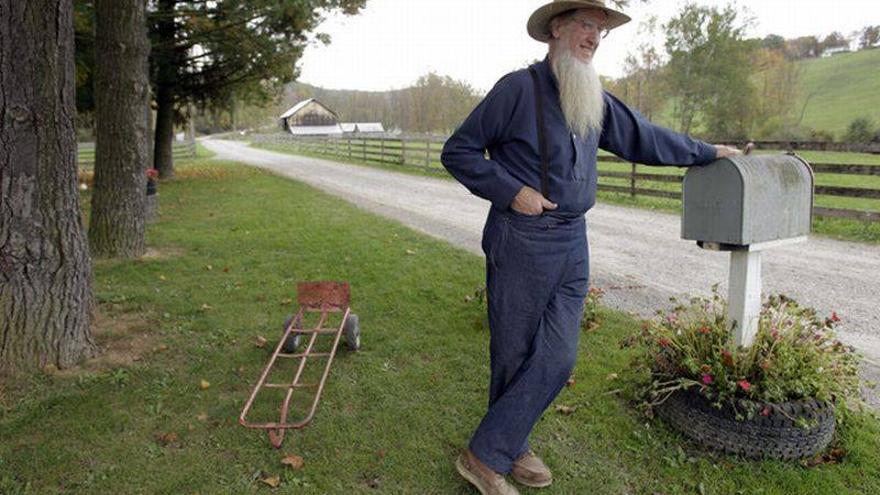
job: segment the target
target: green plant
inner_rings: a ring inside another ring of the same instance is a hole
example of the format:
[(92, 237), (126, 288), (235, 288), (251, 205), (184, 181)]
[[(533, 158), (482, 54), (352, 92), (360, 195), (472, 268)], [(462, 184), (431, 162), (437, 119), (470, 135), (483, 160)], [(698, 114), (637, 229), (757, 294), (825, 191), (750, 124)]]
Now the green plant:
[(589, 289), (584, 305), (583, 316), (581, 323), (581, 328), (585, 331), (590, 331), (596, 329), (601, 322), (599, 309), (601, 300), (604, 295), (605, 291), (600, 288), (593, 287)]
[(712, 298), (696, 297), (666, 313), (659, 311), (657, 317), (645, 323), (640, 338), (643, 350), (637, 359), (638, 366), (648, 371), (651, 378), (645, 389), (644, 404), (649, 407), (660, 403), (676, 390), (695, 387), (717, 407), (727, 404), (746, 405), (746, 416), (757, 414), (768, 415), (774, 412), (773, 404), (812, 397), (823, 401), (834, 402), (846, 408), (847, 403), (860, 402), (858, 369), (859, 356), (852, 347), (845, 345), (835, 338), (834, 326), (839, 320), (837, 313), (823, 319), (813, 309), (801, 307), (794, 300), (782, 295), (771, 296), (762, 306), (757, 334), (752, 345), (746, 348), (735, 346), (727, 324), (726, 303), (714, 288)]
[(866, 143), (871, 141), (874, 136), (874, 130), (873, 123), (869, 117), (859, 117), (850, 122), (844, 135), (844, 140), (848, 142), (861, 143)]

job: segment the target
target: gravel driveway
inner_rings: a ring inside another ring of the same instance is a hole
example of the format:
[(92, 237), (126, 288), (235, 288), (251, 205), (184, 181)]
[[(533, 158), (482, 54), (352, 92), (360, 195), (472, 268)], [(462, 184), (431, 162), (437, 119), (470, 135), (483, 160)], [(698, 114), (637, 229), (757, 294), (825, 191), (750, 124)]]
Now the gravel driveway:
[[(587, 214), (591, 259), (591, 285), (606, 290), (604, 304), (642, 316), (649, 316), (657, 309), (668, 308), (670, 296), (708, 295), (713, 284), (719, 283), (725, 295), (729, 254), (702, 250), (691, 241), (680, 240), (680, 216), (600, 203)], [(252, 148), (241, 142), (208, 139), (201, 142), (219, 158), (233, 160), (266, 169), (311, 185), (366, 209), (480, 255), (480, 236), (489, 203), (469, 194), (465, 188), (454, 181), (410, 175), (319, 159), (281, 154)], [(837, 241), (813, 236), (808, 242), (763, 252), (763, 286), (765, 293), (782, 292), (826, 314), (836, 311), (843, 320), (838, 326), (842, 340), (855, 346), (867, 357), (866, 378), (880, 382), (880, 246)], [(872, 392), (870, 402), (880, 406), (880, 399)]]

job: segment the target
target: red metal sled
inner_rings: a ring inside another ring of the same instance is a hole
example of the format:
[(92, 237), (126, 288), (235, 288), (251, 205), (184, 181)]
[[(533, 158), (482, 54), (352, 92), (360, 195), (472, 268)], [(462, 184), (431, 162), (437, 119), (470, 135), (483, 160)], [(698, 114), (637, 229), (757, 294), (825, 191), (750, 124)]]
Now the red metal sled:
[[(349, 349), (356, 350), (360, 347), (360, 333), (357, 315), (350, 312), (350, 285), (346, 282), (302, 282), (297, 285), (299, 311), (287, 320), (283, 334), (270, 359), (253, 389), (239, 417), (239, 423), (244, 427), (267, 430), (270, 441), (274, 447), (280, 448), (287, 429), (300, 429), (306, 426), (313, 418), (340, 341), (344, 334)], [(246, 419), (257, 395), (264, 388), (287, 389), (280, 410), (280, 419), (276, 422), (251, 422)], [(289, 423), (290, 404), (295, 391), (315, 389), (314, 395), (305, 418)], [(266, 383), (266, 380), (279, 358), (286, 360), (299, 360), (291, 383)], [(327, 359), (320, 380), (316, 383), (301, 383), (308, 360)], [(332, 335), (333, 343), (329, 352), (313, 352), (319, 335)], [(317, 323), (311, 328), (302, 328), (306, 313), (320, 313)], [(343, 313), (339, 326), (325, 327), (334, 313)], [(297, 352), (301, 340), (308, 340), (302, 352)]]

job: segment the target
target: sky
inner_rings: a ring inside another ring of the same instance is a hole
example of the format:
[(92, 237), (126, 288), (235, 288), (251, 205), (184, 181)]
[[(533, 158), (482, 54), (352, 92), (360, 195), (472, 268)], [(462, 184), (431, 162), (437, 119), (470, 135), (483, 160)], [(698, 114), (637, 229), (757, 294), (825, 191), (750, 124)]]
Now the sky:
[[(330, 15), (317, 31), (331, 35), (331, 45), (315, 43), (308, 46), (300, 63), (300, 81), (330, 89), (349, 89), (379, 91), (409, 87), (421, 76), (431, 71), (467, 82), (480, 92), (487, 92), (501, 76), (546, 55), (547, 45), (531, 39), (526, 32), (526, 23), (531, 12), (550, 0), (368, 0), (366, 8), (357, 16)], [(723, 7), (731, 3), (755, 20), (747, 36), (762, 37), (772, 33), (788, 38), (809, 35), (824, 36), (836, 30), (847, 36), (867, 25), (880, 24), (880, 0), (694, 0), (699, 5)], [(613, 31), (603, 41), (593, 61), (602, 76), (615, 77), (623, 76), (623, 62), (627, 54), (646, 39), (639, 31), (640, 22), (656, 15), (661, 24), (672, 17), (686, 4), (686, 0), (650, 0), (647, 4), (630, 0), (630, 7), (624, 10), (634, 21)], [(662, 53), (662, 40), (654, 41)]]

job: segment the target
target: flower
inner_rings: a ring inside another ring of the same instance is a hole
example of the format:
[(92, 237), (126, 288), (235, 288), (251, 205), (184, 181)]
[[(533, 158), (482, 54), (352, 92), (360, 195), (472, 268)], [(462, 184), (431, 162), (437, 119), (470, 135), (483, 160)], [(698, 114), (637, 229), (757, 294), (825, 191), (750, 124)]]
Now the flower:
[(771, 366), (770, 362), (766, 360), (765, 360), (760, 363), (760, 365), (761, 369), (765, 371), (769, 369)]
[(707, 372), (711, 371), (711, 366), (707, 364), (703, 364), (701, 367), (701, 371), (705, 372), (703, 373), (709, 373)]
[(744, 379), (738, 382), (739, 387), (744, 391), (747, 392), (750, 390), (751, 386), (750, 382)]
[(734, 362), (732, 354), (729, 350), (725, 349), (722, 349), (721, 353), (722, 357), (722, 362), (727, 366), (733, 366)]
[(770, 415), (771, 414), (771, 410), (769, 406), (765, 406), (760, 412), (761, 415), (766, 417)]
[(836, 323), (840, 321), (841, 320), (840, 318), (835, 311), (832, 311), (832, 313), (830, 319), (832, 322)]
[(146, 175), (149, 179), (153, 179), (158, 178), (159, 174), (158, 170), (154, 168), (150, 168), (146, 170)]
[(707, 373), (702, 375), (702, 380), (703, 384), (708, 385), (712, 384), (713, 382), (713, 376)]
[(660, 338), (657, 342), (661, 347), (666, 348), (671, 344), (670, 340), (666, 338)]
[(704, 325), (698, 329), (698, 332), (701, 334), (706, 335), (711, 333), (711, 331), (709, 327)]

